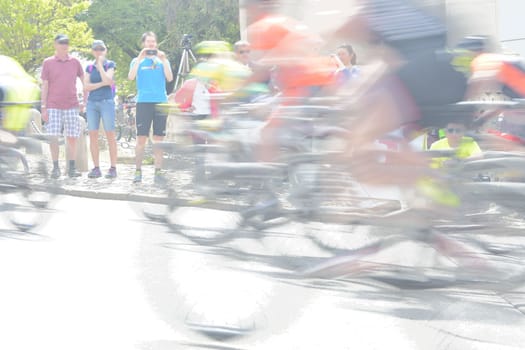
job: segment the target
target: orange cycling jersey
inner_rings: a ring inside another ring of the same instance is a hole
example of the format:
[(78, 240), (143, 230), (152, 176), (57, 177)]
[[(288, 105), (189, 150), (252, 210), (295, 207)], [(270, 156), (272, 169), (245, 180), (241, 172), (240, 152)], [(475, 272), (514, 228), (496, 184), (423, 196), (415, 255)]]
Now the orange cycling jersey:
[(329, 57), (319, 56), (315, 49), (322, 41), (318, 35), (309, 31), (306, 26), (291, 18), (277, 15), (268, 15), (252, 24), (247, 28), (248, 36), (252, 49), (263, 51), (262, 63), (278, 67), (276, 81), (285, 96), (296, 96), (302, 87), (330, 85), (335, 82), (334, 72), (338, 69), (335, 60)]
[(508, 55), (488, 53), (484, 53), (476, 57), (472, 62), (471, 66), (473, 74), (473, 78), (496, 78), (499, 83), (501, 83), (506, 91), (503, 91), (510, 97), (516, 98), (525, 96), (525, 68), (522, 59), (518, 57)]

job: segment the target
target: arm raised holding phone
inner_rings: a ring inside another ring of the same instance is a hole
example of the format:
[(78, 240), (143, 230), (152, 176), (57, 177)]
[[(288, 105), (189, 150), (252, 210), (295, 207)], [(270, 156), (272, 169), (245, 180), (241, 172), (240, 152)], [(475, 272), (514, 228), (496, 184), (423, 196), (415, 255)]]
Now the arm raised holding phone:
[[(141, 168), (144, 155), (145, 144), (150, 134), (151, 127), (153, 127), (153, 142), (159, 142), (163, 140), (166, 132), (166, 123), (167, 115), (163, 109), (157, 108), (157, 104), (167, 103), (166, 82), (173, 81), (173, 74), (171, 70), (171, 66), (166, 54), (157, 48), (157, 36), (152, 32), (145, 32), (142, 37), (142, 42), (143, 48), (137, 57), (131, 61), (128, 77), (131, 80), (136, 80), (137, 88), (136, 122), (137, 130), (137, 141), (135, 150), (136, 170), (133, 182), (138, 183), (142, 181), (142, 172)], [(158, 149), (154, 150), (155, 166), (155, 182), (161, 184), (165, 181), (161, 173), (162, 159), (162, 150)]]

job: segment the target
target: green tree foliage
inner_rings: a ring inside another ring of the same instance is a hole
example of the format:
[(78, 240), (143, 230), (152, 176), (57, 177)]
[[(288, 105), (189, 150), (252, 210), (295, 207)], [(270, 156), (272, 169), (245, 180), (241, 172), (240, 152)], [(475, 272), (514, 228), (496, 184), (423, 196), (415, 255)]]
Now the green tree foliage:
[(153, 31), (159, 36), (159, 40), (166, 35), (164, 21), (163, 0), (152, 0), (148, 1), (138, 0), (93, 0), (88, 12), (85, 18), (92, 29), (96, 38), (104, 41), (108, 48), (108, 57), (117, 63), (116, 76), (117, 88), (120, 96), (134, 93), (136, 83), (128, 81), (127, 76), (131, 59), (137, 56), (141, 48), (140, 38), (145, 31)]
[(239, 39), (238, 0), (93, 0), (88, 12), (84, 17), (92, 29), (96, 38), (104, 40), (109, 48), (108, 56), (117, 63), (116, 73), (118, 90), (121, 95), (134, 93), (136, 83), (127, 81), (127, 75), (130, 62), (135, 57), (141, 49), (140, 37), (145, 31), (153, 31), (158, 35), (159, 48), (167, 53), (175, 73), (182, 53), (180, 42), (184, 33), (193, 35), (193, 44), (203, 40), (224, 40), (232, 42)]
[(235, 41), (239, 39), (239, 33), (238, 0), (183, 0), (175, 1), (165, 0), (166, 6), (166, 23), (169, 35), (165, 39), (166, 43), (177, 49), (180, 39), (184, 33), (193, 35), (194, 41), (197, 42), (204, 40), (223, 40), (231, 42)]
[(176, 58), (172, 62), (178, 67), (182, 51), (180, 44), (183, 35), (186, 34), (192, 35), (192, 40), (193, 44), (206, 40), (223, 40), (232, 43), (238, 40), (240, 36), (239, 21), (239, 0), (181, 0), (175, 1), (169, 0), (165, 0), (166, 15), (165, 22), (168, 29), (167, 35), (163, 40), (163, 47), (169, 47), (171, 56)]
[(79, 16), (89, 8), (89, 1), (69, 0), (65, 6), (65, 1), (51, 0), (26, 0), (22, 1), (0, 0), (0, 39), (0, 53), (15, 58), (28, 72), (34, 72), (41, 64), (43, 60), (54, 52), (53, 42), (56, 34), (61, 33), (67, 34), (70, 38), (72, 51), (85, 52), (92, 39), (91, 31), (86, 22), (78, 20)]

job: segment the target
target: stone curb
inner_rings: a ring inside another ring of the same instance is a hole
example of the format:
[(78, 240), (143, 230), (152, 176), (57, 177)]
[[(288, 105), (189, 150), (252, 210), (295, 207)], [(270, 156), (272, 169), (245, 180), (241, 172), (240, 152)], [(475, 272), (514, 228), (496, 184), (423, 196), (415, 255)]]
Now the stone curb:
[[(156, 204), (160, 204), (165, 205), (169, 204), (171, 200), (166, 196), (160, 196), (134, 193), (110, 192), (91, 190), (67, 189), (62, 189), (57, 190), (57, 194), (94, 199), (110, 200), (127, 201), (139, 203)], [(211, 200), (201, 201), (197, 200), (192, 203), (190, 199), (180, 199), (180, 207), (191, 207), (230, 211), (238, 211), (249, 207), (246, 205), (235, 205), (223, 202), (219, 202)], [(346, 213), (338, 212), (340, 213), (335, 212), (326, 216), (336, 221), (346, 221), (348, 218)], [(392, 203), (382, 208), (387, 211), (392, 211), (399, 210), (401, 206), (392, 204)], [(293, 214), (294, 209), (290, 208), (280, 208), (286, 213)]]
[[(153, 204), (161, 204), (168, 205), (171, 201), (167, 196), (161, 196), (133, 193), (126, 193), (110, 192), (91, 190), (67, 189), (60, 188), (62, 189), (57, 189), (56, 193), (60, 195), (66, 195), (93, 199), (126, 201)], [(203, 208), (229, 211), (228, 210), (233, 211), (248, 207), (249, 206), (236, 205), (210, 200), (202, 201), (196, 200), (192, 203), (190, 199), (181, 199), (180, 202), (181, 206)]]
[(148, 195), (132, 193), (126, 193), (110, 192), (91, 190), (65, 189), (58, 190), (59, 194), (95, 199), (128, 201), (139, 202), (151, 203), (158, 204), (168, 204), (168, 198), (160, 196)]

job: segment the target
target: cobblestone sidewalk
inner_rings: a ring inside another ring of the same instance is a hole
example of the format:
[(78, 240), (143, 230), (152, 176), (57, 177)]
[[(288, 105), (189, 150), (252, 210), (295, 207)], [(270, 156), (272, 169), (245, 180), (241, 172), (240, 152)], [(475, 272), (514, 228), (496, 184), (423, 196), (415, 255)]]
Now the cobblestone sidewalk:
[[(81, 169), (82, 176), (77, 178), (69, 178), (66, 174), (66, 164), (64, 155), (60, 155), (60, 164), (62, 175), (59, 179), (53, 181), (57, 186), (60, 193), (69, 195), (93, 198), (153, 202), (164, 202), (167, 197), (167, 189), (154, 184), (154, 167), (147, 157), (142, 167), (143, 173), (143, 183), (133, 184), (135, 169), (134, 144), (130, 144), (126, 149), (119, 144), (118, 148), (117, 177), (113, 179), (106, 179), (104, 176), (110, 166), (108, 150), (102, 147), (100, 151), (100, 166), (103, 177), (94, 179), (88, 178), (88, 172), (94, 166), (88, 153), (88, 164), (87, 169)], [(191, 174), (189, 170), (171, 169), (175, 162), (165, 159), (168, 169), (164, 170), (164, 174), (171, 186), (185, 192), (191, 189)], [(51, 165), (51, 160), (45, 147), (43, 156), (49, 168)]]

